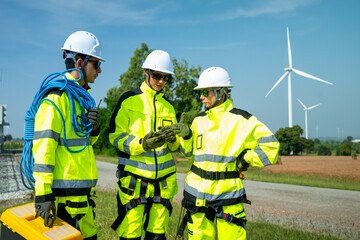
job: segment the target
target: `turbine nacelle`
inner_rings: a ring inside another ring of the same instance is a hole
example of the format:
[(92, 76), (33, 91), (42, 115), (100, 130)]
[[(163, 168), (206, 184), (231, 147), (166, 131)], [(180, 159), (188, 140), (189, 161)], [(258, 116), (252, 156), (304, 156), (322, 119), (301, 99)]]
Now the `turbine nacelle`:
[(294, 68), (287, 67), (285, 68), (284, 69), (284, 70), (289, 72), (294, 70), (292, 69)]

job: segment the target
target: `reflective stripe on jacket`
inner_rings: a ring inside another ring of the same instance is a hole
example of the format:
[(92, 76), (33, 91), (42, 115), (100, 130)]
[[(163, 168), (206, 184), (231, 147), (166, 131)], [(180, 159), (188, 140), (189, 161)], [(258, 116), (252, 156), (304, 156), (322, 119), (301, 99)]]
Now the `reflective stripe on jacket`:
[(148, 86), (144, 81), (140, 88), (124, 93), (120, 98), (111, 119), (110, 126), (109, 140), (119, 151), (119, 163), (124, 169), (124, 170), (149, 179), (156, 179), (176, 171), (175, 163), (170, 151), (176, 151), (179, 145), (179, 138), (172, 144), (166, 143), (161, 147), (146, 152), (143, 148), (142, 141), (145, 135), (151, 131), (157, 131), (158, 127), (165, 126), (177, 123), (175, 111), (172, 105), (167, 99), (163, 97), (163, 93), (155, 91)]
[[(65, 146), (64, 127), (60, 114), (53, 104), (47, 101), (42, 101), (35, 118), (35, 127), (33, 143), (33, 153), (35, 161), (33, 174), (35, 179), (35, 194), (38, 201), (44, 201), (52, 199), (56, 196), (73, 196), (88, 195), (92, 193), (97, 182), (98, 174), (92, 145), (96, 142), (98, 136), (90, 136), (90, 143), (85, 149), (77, 153), (69, 152)], [(86, 137), (79, 137), (74, 131), (72, 127), (71, 114), (71, 106), (67, 93), (55, 90), (49, 93), (45, 98), (54, 102), (61, 112), (65, 122), (65, 132), (67, 144), (72, 151), (80, 150), (85, 145), (87, 141)], [(81, 117), (81, 108), (78, 102), (75, 101), (76, 115)], [(67, 73), (66, 75), (68, 79), (74, 79), (71, 74)]]
[[(205, 173), (212, 172), (220, 172), (223, 174), (227, 172), (236, 172), (236, 158), (245, 150), (244, 160), (252, 166), (261, 167), (276, 163), (279, 147), (279, 143), (271, 131), (262, 123), (246, 111), (233, 108), (232, 100), (227, 100), (222, 104), (196, 116), (191, 127), (193, 137), (187, 140), (181, 139), (182, 143), (181, 152), (189, 158), (194, 159), (194, 165)], [(232, 177), (228, 179), (213, 180), (209, 178), (205, 179), (191, 171), (187, 175), (185, 182), (184, 196), (188, 203), (198, 206), (214, 206), (229, 205), (246, 200), (246, 194), (240, 177)]]

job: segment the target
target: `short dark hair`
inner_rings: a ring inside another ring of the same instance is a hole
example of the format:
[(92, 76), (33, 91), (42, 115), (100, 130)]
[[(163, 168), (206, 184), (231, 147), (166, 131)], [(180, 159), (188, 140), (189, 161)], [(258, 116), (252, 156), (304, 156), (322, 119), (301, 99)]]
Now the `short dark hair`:
[[(66, 58), (67, 53), (69, 53), (69, 51), (64, 51), (63, 53), (63, 57), (65, 60), (66, 69), (70, 69), (75, 67), (75, 63), (72, 58)], [(76, 53), (75, 58), (76, 62), (80, 57), (83, 61), (84, 59), (85, 61), (86, 55), (78, 53)]]

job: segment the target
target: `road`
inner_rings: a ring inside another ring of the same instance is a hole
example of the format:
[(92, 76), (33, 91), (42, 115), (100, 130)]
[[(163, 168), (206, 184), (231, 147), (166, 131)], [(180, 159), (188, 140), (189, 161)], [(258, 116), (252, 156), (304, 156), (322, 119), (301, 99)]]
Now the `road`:
[[(313, 230), (325, 232), (346, 239), (360, 239), (360, 192), (356, 191), (339, 190), (323, 188), (310, 187), (282, 184), (259, 182), (245, 180), (244, 183), (248, 198), (253, 203), (245, 206), (246, 213), (250, 221), (258, 221), (272, 223), (284, 226), (291, 226), (296, 228)], [(97, 187), (116, 191), (116, 176), (115, 178), (116, 165), (98, 161), (99, 179)], [(174, 197), (174, 201), (180, 202), (182, 198), (183, 186), (185, 174), (177, 174), (179, 189), (178, 194)]]

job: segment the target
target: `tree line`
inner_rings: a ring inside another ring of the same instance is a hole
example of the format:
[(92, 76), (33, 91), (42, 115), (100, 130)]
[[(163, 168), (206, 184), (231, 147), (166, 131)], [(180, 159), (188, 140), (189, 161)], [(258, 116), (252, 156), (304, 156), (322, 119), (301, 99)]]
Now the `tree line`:
[(352, 143), (353, 138), (349, 135), (342, 143), (338, 143), (326, 141), (322, 142), (317, 138), (313, 140), (302, 137), (300, 136), (303, 134), (303, 130), (298, 124), (293, 127), (280, 128), (275, 134), (276, 137), (280, 143), (279, 155), (300, 155), (304, 154), (308, 155), (310, 154), (324, 156), (336, 155), (337, 156), (357, 156), (360, 151), (360, 144)]

